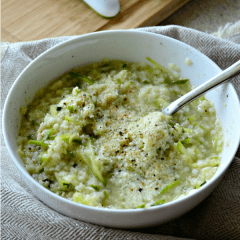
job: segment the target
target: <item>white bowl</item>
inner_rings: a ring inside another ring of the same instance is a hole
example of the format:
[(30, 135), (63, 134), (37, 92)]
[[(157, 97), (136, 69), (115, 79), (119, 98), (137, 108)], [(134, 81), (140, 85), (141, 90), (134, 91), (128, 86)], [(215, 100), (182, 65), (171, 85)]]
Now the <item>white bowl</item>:
[[(63, 43), (54, 47), (42, 54), (31, 63), (19, 76), (12, 87), (8, 95), (5, 105), (3, 115), (3, 133), (7, 147), (20, 174), (28, 186), (39, 199), (55, 210), (65, 215), (84, 221), (105, 226), (119, 228), (127, 228), (148, 227), (164, 223), (180, 216), (196, 206), (210, 194), (220, 181), (231, 162), (236, 152), (239, 145), (240, 135), (240, 127), (239, 123), (240, 115), (240, 106), (238, 97), (232, 85), (227, 83), (206, 94), (206, 97), (214, 103), (218, 117), (223, 127), (225, 144), (223, 149), (221, 163), (217, 172), (211, 180), (197, 191), (180, 200), (175, 201), (146, 209), (114, 210), (95, 208), (72, 202), (56, 195), (45, 188), (35, 181), (24, 168), (24, 165), (17, 151), (17, 141), (18, 131), (21, 119), (20, 111), (20, 107), (30, 102), (38, 89), (46, 85), (53, 79), (65, 72), (77, 66), (95, 61), (100, 61), (105, 57), (112, 59), (117, 59), (136, 62), (147, 61), (145, 57), (150, 57), (166, 67), (170, 63), (174, 63), (181, 68), (181, 75), (185, 78), (190, 78), (193, 85), (197, 86), (222, 71), (217, 65), (204, 55), (195, 49), (179, 41), (157, 34), (131, 30), (118, 30), (116, 31), (106, 31), (88, 34)], [(194, 64), (189, 66), (185, 64), (185, 58), (190, 58)]]

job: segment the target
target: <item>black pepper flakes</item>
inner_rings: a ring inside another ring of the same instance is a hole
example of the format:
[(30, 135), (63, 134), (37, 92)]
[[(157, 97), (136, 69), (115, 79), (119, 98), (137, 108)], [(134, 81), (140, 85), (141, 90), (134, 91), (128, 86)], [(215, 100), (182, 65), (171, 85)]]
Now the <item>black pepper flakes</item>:
[(140, 188), (138, 190), (139, 192), (143, 192), (141, 191), (144, 189)]

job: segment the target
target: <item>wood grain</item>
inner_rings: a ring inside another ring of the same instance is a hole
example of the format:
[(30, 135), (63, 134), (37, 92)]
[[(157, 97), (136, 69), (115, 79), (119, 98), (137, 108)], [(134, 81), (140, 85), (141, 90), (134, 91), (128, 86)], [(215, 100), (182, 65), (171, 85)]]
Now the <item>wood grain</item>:
[(52, 37), (79, 35), (91, 32), (112, 29), (127, 29), (145, 26), (151, 26), (156, 25), (182, 6), (190, 0), (120, 0), (121, 10), (119, 14), (114, 18), (110, 19), (102, 18), (91, 9), (81, 0), (2, 0), (1, 8), (2, 10), (2, 23), (1, 27), (2, 35), (2, 41), (12, 42), (23, 41), (29, 41)]

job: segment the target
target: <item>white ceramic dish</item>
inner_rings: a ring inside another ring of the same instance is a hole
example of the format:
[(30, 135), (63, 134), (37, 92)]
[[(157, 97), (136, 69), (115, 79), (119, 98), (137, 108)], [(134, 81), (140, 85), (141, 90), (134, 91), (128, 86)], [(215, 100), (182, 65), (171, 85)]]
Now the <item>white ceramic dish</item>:
[[(147, 61), (145, 57), (150, 57), (166, 67), (170, 63), (174, 63), (181, 68), (181, 75), (185, 78), (190, 78), (193, 85), (197, 86), (222, 70), (217, 65), (204, 55), (195, 49), (183, 43), (161, 35), (131, 30), (119, 30), (117, 31), (106, 31), (88, 34), (63, 43), (47, 51), (34, 60), (20, 75), (15, 82), (10, 91), (5, 104), (3, 115), (3, 133), (7, 147), (14, 162), (20, 174), (26, 183), (39, 199), (57, 211), (68, 216), (84, 221), (105, 226), (119, 228), (127, 228), (148, 227), (167, 222), (182, 215), (197, 205), (210, 194), (220, 181), (231, 162), (238, 148), (240, 137), (240, 127), (239, 123), (240, 115), (240, 106), (238, 97), (232, 85), (227, 83), (207, 93), (206, 97), (214, 103), (217, 113), (223, 127), (225, 142), (220, 166), (217, 172), (212, 179), (193, 194), (179, 200), (146, 209), (120, 210), (110, 210), (91, 207), (75, 203), (58, 196), (43, 187), (34, 180), (25, 169), (22, 161), (17, 151), (17, 138), (19, 126), (21, 118), (19, 110), (21, 106), (25, 105), (32, 100), (36, 91), (40, 88), (47, 85), (51, 80), (74, 67), (95, 61), (99, 61), (106, 57), (110, 59), (118, 59), (137, 62), (142, 61)], [(189, 66), (185, 64), (185, 58), (190, 58), (194, 64)]]

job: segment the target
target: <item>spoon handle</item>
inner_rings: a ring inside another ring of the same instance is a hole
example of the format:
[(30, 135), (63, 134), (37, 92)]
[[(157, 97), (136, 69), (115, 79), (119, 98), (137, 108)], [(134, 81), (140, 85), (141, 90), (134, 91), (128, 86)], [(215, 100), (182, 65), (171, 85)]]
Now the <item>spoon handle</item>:
[(184, 106), (203, 94), (228, 80), (229, 80), (229, 78), (240, 72), (240, 60), (239, 60), (228, 68), (223, 71), (206, 82), (197, 87), (181, 97), (173, 102), (166, 108), (161, 111), (166, 115), (171, 115), (178, 111), (179, 110)]

